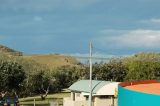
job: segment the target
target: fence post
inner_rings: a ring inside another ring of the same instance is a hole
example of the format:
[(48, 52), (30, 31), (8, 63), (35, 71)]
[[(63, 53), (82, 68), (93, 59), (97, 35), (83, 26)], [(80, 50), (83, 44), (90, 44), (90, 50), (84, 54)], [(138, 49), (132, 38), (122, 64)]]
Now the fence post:
[(34, 106), (35, 106), (35, 98), (34, 100)]

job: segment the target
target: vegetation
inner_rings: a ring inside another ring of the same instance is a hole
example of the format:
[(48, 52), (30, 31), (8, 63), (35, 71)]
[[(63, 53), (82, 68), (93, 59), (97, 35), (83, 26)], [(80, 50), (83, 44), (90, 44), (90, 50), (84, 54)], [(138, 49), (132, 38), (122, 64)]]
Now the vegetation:
[(23, 53), (15, 50), (2, 45), (0, 45), (0, 53), (6, 54), (9, 55), (18, 56), (22, 56), (23, 54)]
[(127, 71), (127, 75), (125, 76), (125, 80), (128, 81), (143, 80), (159, 80), (160, 78), (160, 54), (156, 53), (139, 53), (141, 54), (137, 54), (134, 56), (125, 60), (125, 63)]
[(41, 97), (39, 96), (30, 97), (24, 98), (19, 99), (20, 103), (21, 104), (26, 106), (27, 105), (33, 105), (34, 103), (34, 98), (35, 100), (36, 105), (39, 104), (44, 105), (42, 106), (47, 105), (49, 105), (51, 100), (52, 103), (54, 99), (54, 102), (59, 104), (59, 105), (63, 103), (63, 98), (65, 97), (69, 97), (70, 95), (70, 93), (54, 93), (56, 94), (51, 94), (47, 96), (46, 100), (41, 100)]
[(72, 65), (73, 66), (77, 64), (78, 62), (76, 59), (70, 56), (65, 56), (57, 54), (51, 54), (47, 55), (37, 55), (23, 56), (25, 59), (34, 61), (40, 64), (41, 64), (45, 65), (51, 69), (54, 68), (56, 68), (67, 65)]
[(93, 78), (101, 80), (105, 80), (109, 81), (111, 80), (115, 81), (119, 81), (119, 82), (124, 80), (124, 78), (126, 75), (126, 69), (124, 65), (123, 64), (122, 60), (118, 59), (113, 59), (108, 63), (101, 64), (103, 63), (93, 65)]
[[(89, 66), (84, 64), (77, 64), (79, 63), (75, 59), (71, 57), (67, 57), (59, 55), (32, 56), (16, 56), (8, 55), (1, 53), (0, 56), (0, 91), (6, 92), (6, 91), (14, 93), (22, 97), (26, 96), (30, 96), (39, 95), (43, 101), (48, 95), (50, 93), (60, 92), (62, 89), (67, 88), (72, 84), (78, 80), (83, 79), (89, 79)], [(146, 80), (151, 79), (156, 80), (160, 80), (160, 54), (158, 53), (140, 53), (133, 56), (121, 59), (118, 58), (112, 59), (107, 63), (97, 63), (93, 64), (93, 79), (98, 80), (117, 81), (121, 82), (122, 81), (127, 81)], [(52, 65), (56, 65), (53, 68)]]
[(0, 91), (7, 92), (18, 93), (19, 96), (30, 96), (37, 95), (37, 94), (41, 95), (41, 99), (45, 99), (47, 97), (48, 93), (52, 93), (61, 91), (61, 89), (65, 88), (71, 85), (75, 81), (74, 79), (71, 83), (70, 81), (70, 77), (67, 76), (73, 73), (75, 68), (79, 66), (75, 65), (67, 65), (62, 67), (56, 68), (51, 69), (49, 66), (49, 68), (44, 64), (37, 63), (36, 61), (24, 58), (22, 56), (20, 57), (3, 54), (0, 54), (0, 84), (1, 88)]
[(0, 60), (0, 71), (1, 69), (0, 74), (0, 88), (2, 92), (4, 89), (8, 91), (14, 90), (12, 91), (16, 92), (20, 90), (20, 86), (23, 81), (24, 80), (26, 76), (25, 77), (25, 73), (22, 67), (22, 66), (15, 62), (9, 61)]

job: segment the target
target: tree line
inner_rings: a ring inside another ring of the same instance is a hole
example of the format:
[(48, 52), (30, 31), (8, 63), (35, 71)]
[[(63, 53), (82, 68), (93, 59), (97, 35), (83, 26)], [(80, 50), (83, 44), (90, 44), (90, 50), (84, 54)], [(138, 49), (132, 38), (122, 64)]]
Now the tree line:
[[(62, 89), (67, 88), (72, 84), (78, 80), (85, 79), (89, 79), (89, 65), (84, 64), (70, 65), (59, 67), (55, 69), (50, 69), (44, 65), (36, 63), (36, 62), (31, 60), (27, 60), (22, 57), (9, 56), (1, 54), (0, 57), (0, 92), (4, 92), (6, 91), (11, 92), (15, 92), (17, 95), (22, 96), (31, 96), (39, 94), (41, 95), (42, 99), (45, 99), (48, 93), (60, 92)], [(96, 80), (116, 81), (120, 82), (127, 81), (148, 80), (150, 79), (155, 80), (159, 80), (160, 78), (160, 54), (158, 53), (140, 53), (133, 56), (128, 57), (124, 58), (115, 58), (111, 59), (108, 63), (97, 63), (93, 64), (93, 79)]]

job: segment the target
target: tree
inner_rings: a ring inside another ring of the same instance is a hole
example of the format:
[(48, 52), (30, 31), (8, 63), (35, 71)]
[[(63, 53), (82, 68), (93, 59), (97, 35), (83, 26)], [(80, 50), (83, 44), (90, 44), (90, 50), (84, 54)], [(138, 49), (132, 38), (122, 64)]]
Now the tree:
[(159, 80), (160, 78), (160, 54), (158, 53), (141, 53), (137, 54), (133, 55), (135, 56), (129, 57), (124, 59), (123, 62), (125, 65), (127, 70), (127, 74), (125, 78), (126, 81), (144, 80), (151, 80), (149, 79), (155, 80), (153, 79)]
[(22, 66), (15, 62), (7, 61), (5, 61), (1, 60), (0, 63), (0, 87), (1, 91), (5, 90), (6, 91), (10, 91), (8, 92), (14, 91), (16, 92), (21, 90), (20, 86), (23, 82), (25, 78), (26, 78), (25, 73)]
[(160, 73), (160, 62), (148, 61), (133, 61), (129, 63), (128, 62), (127, 67), (128, 69), (127, 74), (125, 78), (125, 80), (129, 81), (142, 80), (159, 80), (160, 78), (159, 79)]
[(109, 63), (101, 64), (94, 64), (93, 67), (93, 79), (104, 80), (111, 81), (109, 80), (118, 81), (123, 81), (126, 74), (126, 70), (125, 66), (124, 66), (122, 61), (119, 59), (111, 59)]

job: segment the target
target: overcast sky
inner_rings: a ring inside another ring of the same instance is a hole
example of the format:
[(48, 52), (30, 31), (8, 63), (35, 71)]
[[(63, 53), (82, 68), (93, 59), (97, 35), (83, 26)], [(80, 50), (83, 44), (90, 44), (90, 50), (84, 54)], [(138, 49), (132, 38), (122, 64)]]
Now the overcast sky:
[(73, 54), (87, 54), (89, 47), (89, 42), (93, 41), (93, 46), (98, 49), (93, 49), (95, 53), (103, 54), (126, 55), (132, 54), (143, 51), (146, 52), (159, 52), (160, 48), (160, 0), (0, 0), (0, 44), (2, 44), (28, 54), (54, 53)]

